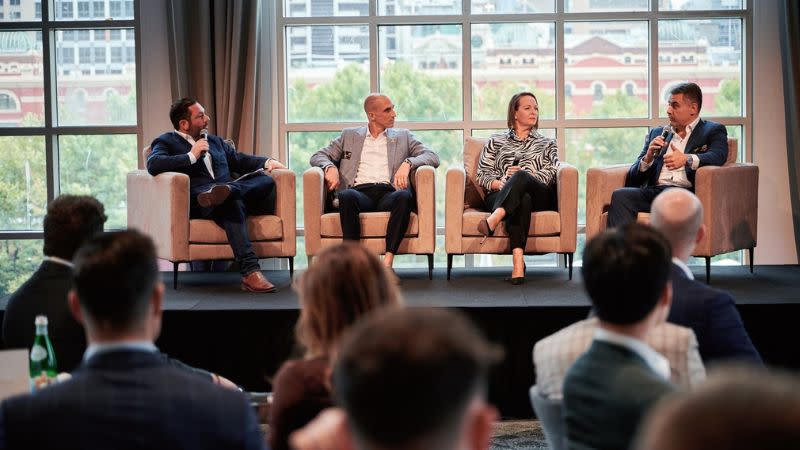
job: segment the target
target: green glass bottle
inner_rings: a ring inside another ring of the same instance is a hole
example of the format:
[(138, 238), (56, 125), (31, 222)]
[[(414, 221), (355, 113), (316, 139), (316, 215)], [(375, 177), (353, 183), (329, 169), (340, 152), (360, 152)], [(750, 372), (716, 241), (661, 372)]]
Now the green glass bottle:
[(32, 392), (48, 386), (55, 382), (58, 373), (55, 353), (51, 342), (48, 335), (48, 319), (45, 315), (40, 315), (35, 318), (36, 333), (33, 345), (30, 352), (30, 387)]

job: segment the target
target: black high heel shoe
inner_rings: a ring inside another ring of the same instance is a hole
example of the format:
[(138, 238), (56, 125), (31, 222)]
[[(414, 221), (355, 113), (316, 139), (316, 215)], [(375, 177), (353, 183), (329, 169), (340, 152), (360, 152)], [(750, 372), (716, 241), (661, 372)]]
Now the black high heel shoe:
[(483, 218), (478, 224), (477, 229), (484, 237), (480, 243), (481, 246), (489, 237), (493, 235), (494, 230), (490, 228), (488, 222), (486, 218)]
[(526, 264), (523, 264), (523, 276), (519, 277), (510, 277), (503, 279), (508, 282), (512, 285), (521, 285), (525, 283)]

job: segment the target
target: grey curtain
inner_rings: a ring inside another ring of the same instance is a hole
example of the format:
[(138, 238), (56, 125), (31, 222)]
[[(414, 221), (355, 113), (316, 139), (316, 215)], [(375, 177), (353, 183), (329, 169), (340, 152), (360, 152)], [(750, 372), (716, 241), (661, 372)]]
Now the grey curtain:
[(174, 99), (182, 97), (195, 97), (205, 108), (211, 119), (210, 132), (233, 140), (241, 151), (257, 153), (254, 148), (259, 119), (257, 115), (257, 81), (259, 65), (258, 53), (259, 35), (259, 2), (255, 0), (167, 0), (167, 11), (170, 57), (171, 91)]
[(781, 23), (781, 49), (784, 85), (784, 90), (786, 121), (786, 136), (788, 159), (790, 194), (792, 203), (793, 221), (797, 254), (800, 255), (800, 117), (800, 3), (795, 0), (782, 0), (783, 19)]

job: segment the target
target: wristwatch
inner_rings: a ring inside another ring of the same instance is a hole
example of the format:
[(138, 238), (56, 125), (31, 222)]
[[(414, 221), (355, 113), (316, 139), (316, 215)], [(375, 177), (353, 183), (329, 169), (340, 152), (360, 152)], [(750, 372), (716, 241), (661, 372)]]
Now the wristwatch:
[(406, 158), (403, 162), (406, 163), (408, 163), (409, 167), (412, 168), (414, 167), (412, 162), (411, 162), (410, 158)]
[(693, 155), (689, 154), (691, 155), (686, 155), (687, 157), (685, 165), (686, 170), (687, 169), (691, 169), (693, 165), (694, 161)]

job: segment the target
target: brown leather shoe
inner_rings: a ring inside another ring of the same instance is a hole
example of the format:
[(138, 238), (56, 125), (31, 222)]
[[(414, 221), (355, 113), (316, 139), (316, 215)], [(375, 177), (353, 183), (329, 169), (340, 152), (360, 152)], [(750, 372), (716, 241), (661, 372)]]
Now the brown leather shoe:
[(261, 271), (257, 270), (242, 277), (242, 282), (241, 286), (242, 290), (259, 293), (271, 293), (276, 291), (276, 287), (264, 277)]
[(216, 206), (222, 203), (227, 199), (231, 192), (231, 187), (225, 184), (218, 184), (211, 187), (208, 191), (198, 194), (197, 201), (201, 207), (209, 207)]

